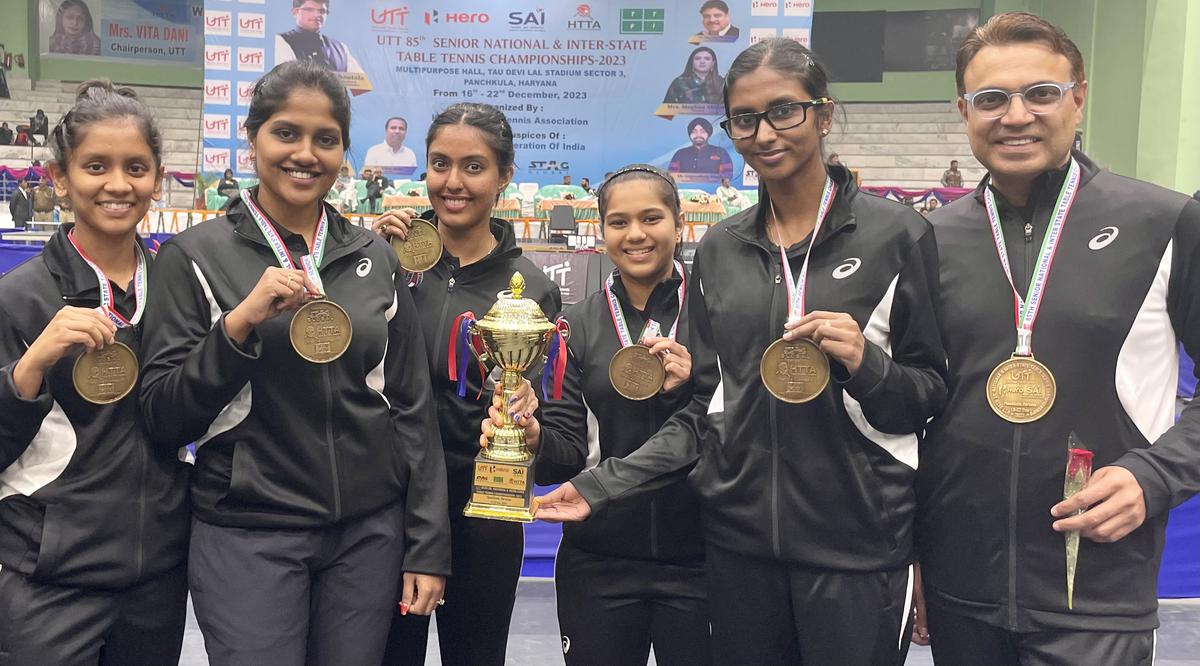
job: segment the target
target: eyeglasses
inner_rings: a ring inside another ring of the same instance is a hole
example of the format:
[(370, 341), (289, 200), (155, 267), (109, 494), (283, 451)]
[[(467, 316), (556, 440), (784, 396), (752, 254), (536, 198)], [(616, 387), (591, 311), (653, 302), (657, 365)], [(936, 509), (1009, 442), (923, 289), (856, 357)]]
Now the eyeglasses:
[(326, 7), (313, 8), (309, 7), (300, 7), (299, 11), (310, 14), (314, 13), (322, 15), (328, 15), (329, 9)]
[(1025, 108), (1032, 114), (1041, 115), (1052, 113), (1060, 107), (1067, 92), (1078, 84), (1073, 81), (1062, 83), (1041, 83), (1030, 86), (1020, 91), (1011, 92), (999, 89), (987, 89), (961, 95), (980, 118), (989, 120), (1003, 117), (1008, 111), (1013, 97), (1022, 96)]
[(823, 97), (818, 99), (780, 104), (769, 108), (764, 111), (734, 115), (720, 121), (720, 125), (731, 140), (740, 140), (754, 137), (757, 133), (760, 123), (764, 118), (775, 131), (791, 129), (805, 123), (808, 108), (834, 103), (831, 99)]

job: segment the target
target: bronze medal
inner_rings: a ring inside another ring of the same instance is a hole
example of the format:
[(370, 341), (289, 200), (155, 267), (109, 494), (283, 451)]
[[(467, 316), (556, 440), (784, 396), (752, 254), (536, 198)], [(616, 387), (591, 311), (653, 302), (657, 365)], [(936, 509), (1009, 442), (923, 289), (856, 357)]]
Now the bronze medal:
[(306, 360), (315, 363), (327, 363), (336, 360), (349, 348), (352, 338), (352, 324), (347, 312), (340, 306), (326, 297), (306, 303), (297, 310), (290, 323), (289, 338), (296, 353)]
[(772, 343), (763, 353), (760, 363), (760, 373), (763, 384), (772, 395), (782, 401), (794, 404), (806, 403), (818, 397), (828, 384), (830, 375), (829, 358), (814, 341), (805, 338), (789, 341), (781, 338)]
[(391, 244), (403, 269), (410, 272), (424, 272), (435, 266), (440, 259), (443, 249), (442, 241), (435, 225), (429, 221), (419, 218), (414, 218), (411, 223), (406, 240), (401, 240), (393, 235), (391, 239)]
[(109, 404), (117, 402), (129, 394), (136, 384), (139, 366), (136, 356), (130, 347), (119, 341), (100, 349), (87, 352), (78, 357), (73, 367), (72, 377), (74, 386), (79, 395), (89, 402), (96, 404)]
[(1028, 423), (1038, 420), (1050, 410), (1054, 403), (1056, 395), (1056, 382), (1050, 370), (1031, 356), (1013, 356), (998, 365), (990, 374), (987, 384), (987, 400), (993, 411), (1002, 418), (1013, 423)]
[(660, 358), (650, 353), (649, 348), (639, 343), (618, 350), (611, 359), (608, 371), (610, 382), (617, 393), (628, 399), (637, 401), (649, 399), (661, 391), (666, 380), (666, 371)]

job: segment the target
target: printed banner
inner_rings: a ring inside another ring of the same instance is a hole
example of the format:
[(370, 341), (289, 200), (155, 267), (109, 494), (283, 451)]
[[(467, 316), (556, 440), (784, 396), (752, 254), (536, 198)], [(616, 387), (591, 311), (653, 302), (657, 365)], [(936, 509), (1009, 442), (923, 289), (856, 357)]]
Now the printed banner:
[(39, 0), (39, 21), (40, 51), (43, 56), (54, 58), (115, 59), (129, 61), (189, 63), (199, 67), (204, 43), (204, 0)]
[(724, 114), (721, 92), (727, 67), (741, 50), (762, 39), (779, 36), (810, 43), (813, 0), (627, 0), (552, 4), (513, 0), (500, 9), (495, 3), (383, 0), (302, 1), (205, 0), (204, 172), (220, 172), (227, 168), (242, 176), (253, 175), (242, 125), (254, 81), (276, 64), (296, 58), (311, 58), (336, 72), (352, 95), (353, 120), (349, 158), (354, 168), (381, 167), (393, 179), (415, 178), (425, 169), (424, 138), (434, 114), (457, 102), (484, 102), (501, 108), (513, 126), (517, 153), (516, 181), (560, 182), (565, 175), (598, 183), (604, 173), (631, 162), (647, 162), (671, 169), (683, 181), (711, 191), (725, 177), (742, 186), (744, 164), (717, 123)]

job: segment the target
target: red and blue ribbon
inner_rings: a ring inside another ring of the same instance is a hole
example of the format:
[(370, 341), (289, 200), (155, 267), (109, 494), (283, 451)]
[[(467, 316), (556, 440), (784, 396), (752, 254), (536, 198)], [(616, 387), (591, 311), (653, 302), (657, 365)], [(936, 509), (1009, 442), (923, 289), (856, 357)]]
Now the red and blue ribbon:
[[(476, 317), (470, 310), (457, 316), (452, 323), (448, 348), (448, 374), (450, 381), (457, 382), (457, 393), (459, 397), (466, 397), (467, 383), (467, 365), (469, 357), (483, 352), (481, 343), (470, 334), (470, 326), (476, 322)], [(481, 398), (486, 378), (486, 370), (483, 363), (477, 359), (477, 365), (480, 376), (480, 390), (475, 400)]]
[[(555, 323), (555, 330), (552, 335), (547, 356), (547, 361), (543, 369), (541, 384), (543, 396), (548, 399), (561, 400), (567, 361), (566, 332), (570, 329), (565, 319), (559, 318)], [(552, 381), (553, 393), (548, 388)]]

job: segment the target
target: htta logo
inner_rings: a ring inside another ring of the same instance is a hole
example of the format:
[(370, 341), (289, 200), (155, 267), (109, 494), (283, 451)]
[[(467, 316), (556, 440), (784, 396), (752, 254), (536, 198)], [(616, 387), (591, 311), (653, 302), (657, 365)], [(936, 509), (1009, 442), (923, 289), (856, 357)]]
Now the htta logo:
[(424, 13), (424, 20), (425, 24), (486, 24), (490, 22), (490, 15), (486, 13), (460, 12), (454, 12), (431, 10)]
[(255, 83), (255, 81), (237, 81), (237, 105), (249, 107), (252, 96)]
[(590, 5), (586, 4), (581, 4), (576, 7), (576, 15), (567, 21), (567, 29), (574, 31), (597, 31), (601, 30), (601, 23), (593, 17)]
[(379, 29), (402, 29), (406, 27), (406, 23), (409, 10), (407, 6), (382, 9), (371, 8), (371, 12), (370, 19), (373, 26)]
[(238, 20), (238, 35), (242, 37), (265, 37), (265, 15), (257, 13), (239, 13)]
[(265, 49), (258, 47), (239, 47), (238, 52), (238, 69), (242, 71), (264, 72)]
[(208, 35), (231, 36), (232, 12), (228, 11), (223, 11), (211, 10), (204, 13), (204, 34)]
[(508, 13), (508, 24), (511, 30), (524, 31), (545, 31), (545, 11), (542, 9), (537, 9), (533, 11), (516, 11)]
[(250, 152), (246, 149), (237, 149), (235, 171), (239, 173), (254, 173), (254, 162), (250, 157)]
[(784, 16), (793, 17), (807, 17), (812, 16), (813, 10), (813, 4), (812, 0), (785, 0), (784, 5)]
[(230, 71), (232, 58), (232, 47), (225, 45), (219, 45), (205, 44), (205, 65), (206, 69)]
[(205, 104), (224, 105), (230, 104), (231, 82), (222, 80), (210, 80), (206, 79), (204, 83), (204, 100)]
[(204, 164), (204, 171), (213, 172), (211, 171), (220, 172), (229, 167), (229, 150), (222, 148), (210, 148), (206, 147), (203, 154)]
[(203, 137), (207, 139), (230, 139), (230, 116), (222, 114), (211, 114), (205, 113), (203, 117)]
[(539, 160), (531, 160), (528, 167), (530, 171), (541, 172), (564, 172), (569, 171), (570, 167), (569, 162), (563, 162)]

